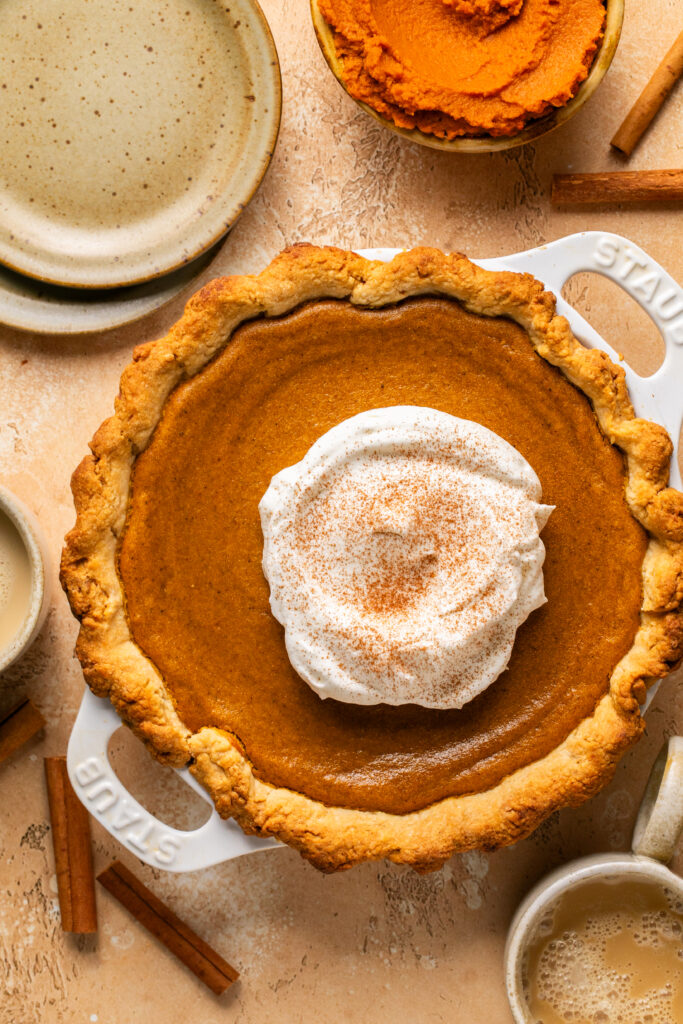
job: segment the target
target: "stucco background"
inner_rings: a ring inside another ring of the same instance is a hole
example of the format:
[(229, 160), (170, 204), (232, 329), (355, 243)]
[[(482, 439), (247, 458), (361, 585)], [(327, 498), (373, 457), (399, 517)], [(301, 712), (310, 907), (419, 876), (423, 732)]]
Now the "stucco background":
[[(64, 597), (54, 584), (50, 617), (31, 651), (0, 678), (0, 707), (28, 692), (49, 720), (47, 730), (0, 768), (0, 1024), (128, 1024), (132, 1021), (254, 1024), (258, 1021), (308, 1022), (510, 1024), (500, 968), (506, 927), (520, 896), (548, 869), (586, 852), (627, 849), (638, 802), (652, 761), (666, 735), (683, 730), (680, 674), (663, 683), (649, 712), (647, 735), (622, 763), (612, 784), (588, 805), (556, 814), (531, 839), (492, 855), (473, 853), (455, 857), (437, 874), (422, 877), (387, 864), (366, 865), (337, 876), (323, 877), (287, 849), (264, 852), (182, 878), (142, 867), (97, 825), (93, 827), (97, 870), (119, 856), (189, 923), (243, 973), (240, 982), (221, 998), (214, 997), (136, 924), (103, 889), (97, 892), (101, 928), (96, 938), (77, 938), (61, 933), (41, 757), (64, 752), (84, 684), (72, 652), (76, 630)], [(266, 181), (222, 248), (210, 275), (258, 270), (284, 245), (300, 240), (354, 247), (429, 244), (478, 256), (502, 255), (587, 228), (602, 228), (629, 236), (683, 282), (682, 210), (673, 205), (554, 210), (548, 201), (551, 173), (623, 166), (607, 142), (680, 27), (680, 0), (629, 0), (618, 56), (597, 94), (567, 127), (532, 146), (501, 155), (453, 156), (407, 144), (361, 113), (332, 78), (317, 48), (305, 0), (262, 0), (282, 62), (284, 102), (281, 135)], [(0, 479), (34, 510), (48, 535), (55, 567), (63, 535), (74, 520), (68, 480), (95, 429), (111, 409), (118, 378), (136, 343), (161, 335), (182, 310), (183, 297), (137, 325), (76, 340), (34, 336), (0, 328)], [(584, 274), (570, 283), (567, 295), (640, 372), (656, 368), (662, 352), (657, 333), (643, 313), (614, 286)], [(175, 825), (197, 823), (205, 812), (171, 772), (154, 764), (127, 733), (113, 741), (122, 776), (150, 808)], [(683, 88), (679, 86), (628, 167), (683, 166)]]

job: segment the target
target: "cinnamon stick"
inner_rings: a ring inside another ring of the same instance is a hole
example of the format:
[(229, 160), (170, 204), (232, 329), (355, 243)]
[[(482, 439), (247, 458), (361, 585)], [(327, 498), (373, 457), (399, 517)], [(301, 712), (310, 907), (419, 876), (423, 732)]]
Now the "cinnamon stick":
[(239, 978), (238, 972), (186, 925), (133, 874), (121, 863), (116, 861), (97, 876), (98, 880), (132, 915), (141, 924), (218, 996)]
[(6, 760), (20, 747), (44, 727), (45, 721), (43, 716), (28, 698), (24, 698), (3, 714), (0, 720), (0, 762)]
[(62, 927), (63, 931), (84, 934), (97, 932), (97, 924), (94, 877), (88, 812), (75, 794), (68, 777), (65, 757), (45, 757), (44, 762), (50, 813)]
[(653, 120), (678, 79), (683, 75), (683, 30), (677, 38), (612, 139), (611, 145), (629, 157), (642, 136)]
[(568, 174), (554, 175), (552, 180), (551, 201), (554, 205), (572, 204), (627, 203), (631, 202), (676, 201), (683, 200), (683, 170), (679, 169), (623, 172), (607, 172), (587, 174)]

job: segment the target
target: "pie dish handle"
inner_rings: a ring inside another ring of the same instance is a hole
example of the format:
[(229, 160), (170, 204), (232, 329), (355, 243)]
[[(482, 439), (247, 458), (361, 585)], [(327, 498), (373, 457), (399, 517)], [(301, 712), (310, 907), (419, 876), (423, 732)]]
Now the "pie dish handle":
[[(75, 792), (93, 817), (134, 855), (151, 866), (173, 872), (186, 872), (206, 868), (248, 853), (277, 846), (274, 840), (247, 836), (234, 821), (224, 821), (213, 808), (209, 820), (193, 831), (183, 831), (164, 824), (142, 806), (122, 784), (110, 763), (107, 749), (110, 738), (123, 724), (109, 700), (96, 697), (86, 688), (70, 738), (67, 757), (68, 773)], [(213, 807), (208, 795), (187, 770), (183, 769), (178, 774)]]
[(651, 377), (643, 378), (623, 362), (620, 357), (580, 315), (562, 299), (558, 299), (558, 311), (567, 315), (574, 332), (587, 347), (599, 347), (623, 365), (637, 414), (660, 423), (666, 428), (674, 443), (670, 480), (672, 486), (681, 488), (681, 476), (676, 456), (683, 417), (683, 288), (650, 256), (630, 240), (610, 232), (588, 231), (568, 236), (543, 246), (496, 260), (476, 261), (488, 269), (507, 269), (532, 273), (557, 295), (570, 277), (582, 271), (599, 273), (620, 286), (647, 312), (659, 330), (665, 342), (665, 357), (659, 369)]
[(635, 854), (652, 858), (666, 864), (672, 859), (683, 829), (683, 736), (673, 736), (664, 744), (652, 769), (641, 804), (633, 833), (632, 848)]

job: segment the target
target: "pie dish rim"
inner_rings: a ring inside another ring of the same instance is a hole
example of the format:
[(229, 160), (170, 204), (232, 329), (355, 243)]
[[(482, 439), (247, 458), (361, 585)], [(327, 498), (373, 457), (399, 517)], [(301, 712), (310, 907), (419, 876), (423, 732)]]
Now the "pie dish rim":
[[(61, 578), (75, 615), (81, 622), (77, 650), (89, 687), (99, 696), (108, 696), (120, 715), (159, 760), (178, 767), (186, 764), (210, 793), (221, 817), (234, 817), (247, 833), (273, 836), (294, 847), (324, 871), (385, 857), (425, 871), (439, 866), (454, 852), (475, 848), (493, 849), (520, 840), (558, 807), (581, 802), (608, 782), (620, 756), (645, 728), (639, 709), (649, 684), (667, 674), (683, 655), (683, 494), (667, 487), (671, 442), (663, 426), (636, 417), (626, 389), (624, 371), (599, 350), (585, 348), (573, 336), (566, 318), (555, 314), (555, 298), (527, 273), (485, 271), (462, 256), (424, 247), (401, 253), (385, 264), (339, 249), (301, 244), (284, 250), (261, 274), (213, 280), (190, 300), (183, 315), (164, 338), (139, 347), (123, 374), (114, 416), (101, 425), (71, 483), (78, 517), (63, 551)], [(627, 454), (627, 501), (632, 514), (651, 535), (643, 566), (643, 611), (634, 644), (612, 673), (609, 690), (595, 708), (550, 754), (512, 773), (490, 790), (445, 799), (404, 815), (329, 806), (257, 778), (245, 754), (226, 732), (207, 726), (192, 734), (180, 720), (159, 673), (135, 644), (126, 621), (124, 593), (117, 569), (117, 545), (125, 525), (132, 468), (139, 452), (149, 443), (169, 395), (180, 382), (197, 373), (224, 347), (239, 324), (259, 316), (280, 316), (311, 300), (344, 299), (359, 307), (378, 308), (421, 294), (456, 299), (471, 313), (512, 318), (526, 330), (539, 356), (557, 367), (590, 399), (603, 434)]]

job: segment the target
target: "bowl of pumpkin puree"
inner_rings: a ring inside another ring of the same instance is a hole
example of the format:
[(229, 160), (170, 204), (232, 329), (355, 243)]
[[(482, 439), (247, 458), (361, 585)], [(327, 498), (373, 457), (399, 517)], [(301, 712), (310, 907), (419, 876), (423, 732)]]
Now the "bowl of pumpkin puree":
[(558, 127), (576, 113), (597, 88), (612, 60), (620, 37), (625, 0), (310, 0), (313, 23), (322, 52), (341, 85), (363, 109), (393, 131), (428, 147), (458, 151), (490, 151), (522, 145)]

